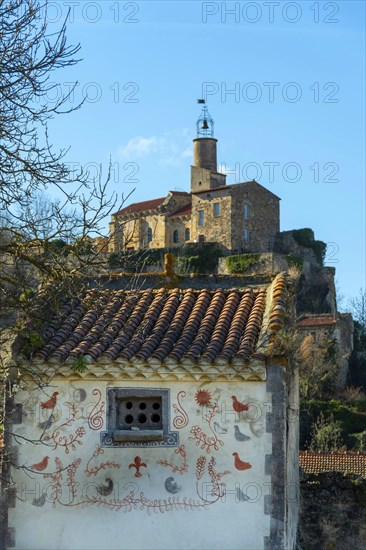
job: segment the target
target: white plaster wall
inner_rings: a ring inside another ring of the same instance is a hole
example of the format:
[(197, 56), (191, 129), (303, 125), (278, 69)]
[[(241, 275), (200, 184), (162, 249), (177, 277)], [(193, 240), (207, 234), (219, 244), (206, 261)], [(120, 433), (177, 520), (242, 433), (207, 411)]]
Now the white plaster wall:
[[(265, 455), (271, 453), (271, 435), (265, 432), (265, 416), (269, 409), (270, 398), (265, 392), (265, 382), (219, 382), (215, 383), (181, 382), (114, 382), (80, 381), (68, 382), (53, 380), (52, 387), (43, 391), (19, 392), (16, 401), (23, 404), (23, 424), (13, 427), (17, 434), (37, 441), (44, 430), (43, 443), (36, 445), (20, 439), (18, 464), (29, 470), (12, 468), (12, 475), (18, 486), (16, 507), (9, 510), (9, 527), (15, 527), (16, 549), (89, 549), (237, 549), (263, 549), (263, 538), (269, 535), (270, 517), (264, 514), (264, 496), (270, 494), (270, 477), (265, 475)], [(100, 432), (106, 429), (106, 391), (108, 387), (170, 388), (170, 429), (179, 433), (179, 447), (100, 448)], [(41, 409), (40, 403), (47, 401), (54, 391), (59, 391), (55, 409)], [(232, 395), (250, 406), (247, 412), (236, 413), (233, 409)], [(242, 462), (250, 464), (250, 469), (237, 470), (233, 453), (237, 453)], [(209, 399), (208, 407), (197, 404), (198, 390)], [(207, 437), (201, 440), (195, 439), (193, 426), (198, 426)], [(248, 439), (241, 441), (235, 438), (235, 424)], [(146, 465), (140, 468), (141, 477), (136, 477), (136, 456)], [(47, 467), (37, 473), (35, 467), (47, 457)], [(196, 478), (197, 462), (204, 463), (201, 478)], [(211, 459), (218, 486), (212, 484), (212, 469), (208, 467)], [(107, 495), (100, 495), (111, 486), (107, 479), (113, 481), (113, 491)], [(52, 425), (44, 426), (52, 413)], [(218, 410), (209, 418), (215, 404)]]

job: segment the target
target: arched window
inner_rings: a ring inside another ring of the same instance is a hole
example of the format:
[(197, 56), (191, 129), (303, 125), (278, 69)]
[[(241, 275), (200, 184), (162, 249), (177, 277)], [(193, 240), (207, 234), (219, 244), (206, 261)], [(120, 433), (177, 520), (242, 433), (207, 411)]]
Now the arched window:
[(151, 242), (153, 238), (153, 235), (152, 230), (149, 226), (147, 233), (147, 238), (148, 242)]
[(179, 241), (179, 239), (178, 230), (174, 230), (173, 235), (173, 243), (178, 243)]
[(190, 230), (191, 229), (187, 228), (185, 230), (185, 241), (189, 241), (190, 239)]
[(250, 207), (248, 203), (244, 203), (244, 209), (243, 214), (244, 212), (244, 218), (245, 220), (249, 220), (250, 214)]

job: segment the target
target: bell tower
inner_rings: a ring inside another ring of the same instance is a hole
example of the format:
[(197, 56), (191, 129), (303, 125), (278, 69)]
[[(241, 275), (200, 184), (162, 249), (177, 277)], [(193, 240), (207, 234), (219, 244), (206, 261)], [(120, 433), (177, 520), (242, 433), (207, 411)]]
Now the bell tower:
[(199, 99), (198, 103), (203, 105), (202, 111), (196, 123), (196, 127), (197, 137), (193, 140), (194, 148), (194, 157), (193, 166), (191, 166), (191, 193), (203, 190), (212, 189), (216, 187), (220, 187), (226, 184), (226, 175), (217, 173), (217, 139), (214, 138), (214, 121), (210, 115), (204, 99)]

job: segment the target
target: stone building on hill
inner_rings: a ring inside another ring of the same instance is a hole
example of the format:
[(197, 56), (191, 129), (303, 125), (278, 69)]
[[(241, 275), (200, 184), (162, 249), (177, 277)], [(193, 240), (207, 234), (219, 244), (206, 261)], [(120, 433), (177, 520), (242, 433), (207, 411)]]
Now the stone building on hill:
[(213, 122), (205, 105), (197, 122), (197, 136), (194, 140), (194, 160), (191, 169), (191, 179), (190, 192), (171, 191), (164, 197), (132, 204), (113, 214), (110, 225), (110, 239), (109, 252), (124, 252), (130, 250), (149, 249), (180, 246), (188, 242), (217, 242), (225, 253), (256, 252), (267, 252), (273, 250), (275, 238), (280, 229), (279, 197), (255, 181), (226, 185), (226, 175), (217, 171), (217, 140), (213, 136)]

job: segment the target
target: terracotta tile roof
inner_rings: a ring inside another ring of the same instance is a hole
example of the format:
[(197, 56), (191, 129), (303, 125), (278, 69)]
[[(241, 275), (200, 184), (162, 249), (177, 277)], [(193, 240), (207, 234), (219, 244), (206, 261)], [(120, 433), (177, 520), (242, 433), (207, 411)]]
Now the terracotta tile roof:
[(34, 356), (41, 360), (72, 361), (81, 354), (88, 356), (88, 360), (105, 362), (122, 361), (140, 361), (154, 364), (199, 363), (213, 363), (222, 364), (244, 362), (255, 355), (257, 341), (261, 330), (266, 303), (267, 287), (225, 290), (157, 290), (135, 291), (91, 290), (82, 300), (76, 299), (65, 305), (61, 320), (54, 319), (44, 330), (43, 337), (46, 344)]
[(159, 198), (142, 202), (134, 203), (124, 208), (113, 214), (114, 215), (120, 215), (140, 212), (154, 209), (158, 207), (163, 204), (167, 197)]
[(286, 276), (281, 274), (276, 277), (274, 288), (273, 290), (272, 305), (269, 322), (269, 329), (272, 334), (283, 327), (285, 320), (287, 312), (286, 306), (287, 304), (287, 291)]
[(192, 210), (192, 208), (191, 204), (189, 204), (172, 213), (169, 217), (187, 215), (191, 214)]
[(154, 209), (162, 205), (169, 197), (169, 195), (186, 196), (190, 196), (190, 193), (182, 191), (169, 191), (167, 196), (142, 202), (134, 203), (112, 214), (112, 216), (119, 215), (134, 213), (146, 211)]
[(307, 451), (302, 451), (299, 455), (299, 461), (300, 467), (305, 473), (337, 472), (347, 472), (354, 473), (361, 476), (366, 477), (366, 453), (358, 452), (352, 452), (348, 451), (344, 452), (319, 452), (311, 453)]
[(266, 191), (268, 193), (280, 200), (282, 200), (278, 196), (260, 184), (254, 180), (249, 181), (245, 182), (240, 182), (235, 184), (231, 184), (220, 186), (210, 189), (206, 189), (195, 191), (194, 194), (212, 193), (213, 192), (228, 189), (235, 188), (239, 186), (255, 187), (259, 187)]
[(320, 315), (318, 316), (314, 316), (304, 317), (300, 318), (297, 322), (297, 327), (301, 328), (323, 326), (331, 326), (336, 324), (336, 320), (333, 316), (329, 315)]

